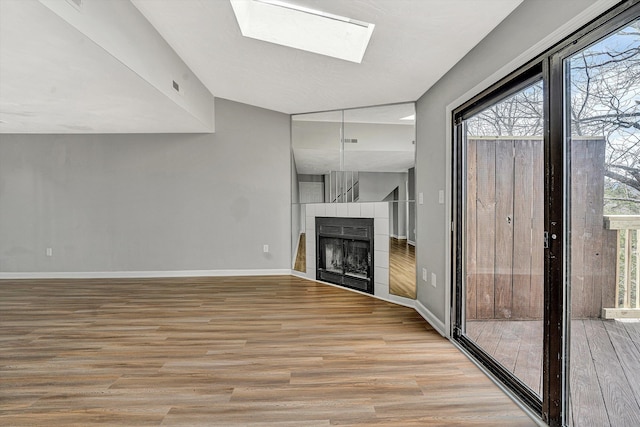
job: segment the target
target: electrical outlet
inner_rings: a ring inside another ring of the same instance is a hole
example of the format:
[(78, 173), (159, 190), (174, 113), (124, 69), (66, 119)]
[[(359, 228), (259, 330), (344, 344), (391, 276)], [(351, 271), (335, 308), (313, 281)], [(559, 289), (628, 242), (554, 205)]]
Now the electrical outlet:
[(51, 257), (53, 252), (52, 253), (52, 249), (53, 248), (49, 247), (47, 248), (46, 249), (46, 255), (47, 257)]
[(424, 196), (422, 192), (420, 192), (419, 195), (419, 203), (421, 206), (424, 202)]
[(431, 284), (435, 289), (436, 287), (436, 275), (435, 273), (431, 273)]
[(422, 280), (426, 282), (427, 280), (427, 270), (428, 269), (424, 268), (422, 270)]
[(445, 199), (444, 190), (439, 190), (438, 195), (438, 203), (440, 204), (444, 204)]
[(269, 251), (269, 246), (270, 245), (267, 244), (263, 245), (263, 251), (264, 253), (268, 253)]

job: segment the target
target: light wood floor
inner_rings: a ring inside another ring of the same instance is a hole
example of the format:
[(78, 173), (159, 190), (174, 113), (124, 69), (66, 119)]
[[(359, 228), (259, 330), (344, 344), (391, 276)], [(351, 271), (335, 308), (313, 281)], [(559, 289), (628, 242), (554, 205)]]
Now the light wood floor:
[[(578, 427), (613, 427), (622, 426), (635, 427), (640, 426), (640, 323), (626, 323), (613, 320), (585, 319), (575, 319), (571, 321), (570, 383), (570, 425)], [(506, 368), (514, 373), (539, 394), (542, 387), (542, 321), (474, 321), (467, 323), (467, 335), (479, 344)]]
[(15, 426), (168, 425), (199, 426), (327, 426), (331, 425), (388, 426), (530, 426), (534, 423), (448, 341), (437, 334), (415, 311), (352, 292), (290, 276), (279, 277), (107, 280), (0, 281), (0, 425)]
[(415, 247), (408, 244), (407, 240), (401, 240), (394, 238), (390, 238), (389, 255), (390, 253), (389, 268), (389, 292), (392, 294), (412, 299), (416, 299), (416, 272)]

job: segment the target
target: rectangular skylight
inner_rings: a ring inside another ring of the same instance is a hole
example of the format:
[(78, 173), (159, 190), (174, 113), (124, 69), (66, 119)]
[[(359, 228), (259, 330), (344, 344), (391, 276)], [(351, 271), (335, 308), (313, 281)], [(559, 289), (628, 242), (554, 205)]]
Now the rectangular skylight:
[(243, 36), (357, 63), (361, 63), (375, 25), (340, 16), (283, 2), (278, 0), (230, 0)]

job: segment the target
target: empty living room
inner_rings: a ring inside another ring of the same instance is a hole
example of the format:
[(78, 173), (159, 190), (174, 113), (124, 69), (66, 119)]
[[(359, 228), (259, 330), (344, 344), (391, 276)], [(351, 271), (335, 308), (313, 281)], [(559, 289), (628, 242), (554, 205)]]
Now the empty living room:
[(0, 0), (0, 425), (29, 426), (638, 426), (640, 417), (640, 0)]

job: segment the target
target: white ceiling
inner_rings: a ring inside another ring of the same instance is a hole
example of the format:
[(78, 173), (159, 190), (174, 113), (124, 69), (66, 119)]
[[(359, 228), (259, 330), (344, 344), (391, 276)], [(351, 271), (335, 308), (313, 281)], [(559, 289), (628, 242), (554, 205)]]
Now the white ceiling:
[(514, 9), (523, 0), (290, 0), (298, 5), (375, 24), (375, 29), (361, 64), (345, 61), (248, 38), (242, 36), (229, 2), (224, 0), (131, 0), (215, 96), (290, 114), (411, 101), (415, 101)]
[[(361, 64), (354, 63), (242, 37), (230, 4), (227, 0), (131, 0), (138, 9), (214, 96), (286, 113), (301, 113), (416, 100), (518, 5), (522, 0), (295, 0), (297, 4), (376, 24), (375, 30)], [(0, 0), (0, 132), (68, 133), (203, 132), (207, 128), (191, 114), (82, 33), (35, 0)], [(85, 4), (105, 0), (83, 0)]]

